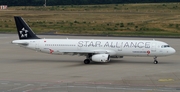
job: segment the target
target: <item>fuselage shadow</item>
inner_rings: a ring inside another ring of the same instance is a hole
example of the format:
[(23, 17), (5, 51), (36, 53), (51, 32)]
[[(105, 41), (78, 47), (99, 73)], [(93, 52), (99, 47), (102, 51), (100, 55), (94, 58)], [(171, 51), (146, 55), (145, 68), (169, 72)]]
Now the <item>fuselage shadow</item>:
[[(49, 60), (45, 59), (19, 59), (14, 61), (16, 62), (14, 63), (19, 63), (17, 62), (22, 63), (28, 63), (26, 62), (31, 63), (29, 62), (34, 63), (44, 63), (42, 62), (49, 63), (71, 63), (72, 66), (78, 66), (85, 65), (83, 61), (77, 60), (66, 60), (68, 59), (60, 60), (55, 60), (47, 59)], [(153, 64), (153, 61), (148, 61), (150, 60), (145, 61), (141, 60), (137, 61), (138, 60), (134, 61), (130, 60), (132, 61), (129, 60), (113, 60), (113, 59), (109, 62), (104, 62), (106, 63), (100, 62), (90, 62), (92, 63), (86, 65), (90, 65), (107, 65), (122, 64)], [(163, 62), (159, 62), (159, 64), (173, 64), (173, 62), (165, 62), (161, 61)]]

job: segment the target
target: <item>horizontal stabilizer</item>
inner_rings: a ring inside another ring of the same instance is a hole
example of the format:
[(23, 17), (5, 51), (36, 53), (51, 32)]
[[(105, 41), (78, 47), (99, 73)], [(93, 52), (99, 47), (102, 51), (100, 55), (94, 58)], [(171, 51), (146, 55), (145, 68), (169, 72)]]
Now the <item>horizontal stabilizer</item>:
[(12, 41), (13, 44), (26, 45), (30, 44), (29, 43), (25, 41), (21, 40), (16, 40)]

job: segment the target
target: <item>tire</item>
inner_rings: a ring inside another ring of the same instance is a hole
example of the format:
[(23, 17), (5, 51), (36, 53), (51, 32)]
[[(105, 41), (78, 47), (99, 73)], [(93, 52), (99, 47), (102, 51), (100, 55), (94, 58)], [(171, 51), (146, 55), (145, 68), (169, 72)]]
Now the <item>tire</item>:
[(158, 60), (157, 62), (155, 59), (154, 64), (158, 64)]
[(85, 59), (84, 62), (84, 64), (89, 64), (90, 62), (90, 60), (89, 59)]

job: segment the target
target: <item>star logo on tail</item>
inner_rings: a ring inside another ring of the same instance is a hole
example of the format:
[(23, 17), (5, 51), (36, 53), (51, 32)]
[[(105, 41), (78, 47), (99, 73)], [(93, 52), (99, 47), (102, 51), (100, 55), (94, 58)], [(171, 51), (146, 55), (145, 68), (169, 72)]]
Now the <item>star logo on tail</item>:
[(23, 38), (27, 38), (28, 36), (27, 32), (28, 34), (28, 32), (29, 31), (24, 28), (22, 28), (20, 32), (21, 37)]

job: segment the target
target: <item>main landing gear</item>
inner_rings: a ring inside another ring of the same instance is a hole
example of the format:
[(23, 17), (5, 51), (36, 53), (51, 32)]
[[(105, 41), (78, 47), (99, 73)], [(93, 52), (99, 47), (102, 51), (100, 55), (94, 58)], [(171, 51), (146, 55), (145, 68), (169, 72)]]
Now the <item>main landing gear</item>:
[(91, 60), (91, 58), (93, 54), (91, 54), (89, 53), (86, 57), (85, 61), (84, 59), (84, 64), (90, 64)]
[(90, 64), (91, 60), (89, 59), (85, 59), (84, 62), (84, 64)]
[(154, 64), (158, 64), (157, 57), (156, 55), (154, 58)]

